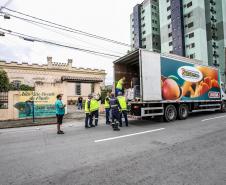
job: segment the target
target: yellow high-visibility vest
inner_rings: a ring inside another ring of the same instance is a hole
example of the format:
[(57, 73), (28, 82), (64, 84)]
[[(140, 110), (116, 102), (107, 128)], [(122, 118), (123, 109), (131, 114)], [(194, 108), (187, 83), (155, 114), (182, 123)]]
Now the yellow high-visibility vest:
[(127, 105), (126, 98), (123, 96), (118, 96), (117, 98), (119, 102), (121, 109), (122, 110), (127, 110)]
[(109, 101), (105, 100), (110, 97), (107, 96), (105, 99), (104, 107), (106, 108), (110, 108), (110, 106)]
[(99, 109), (99, 103), (96, 99), (92, 98), (91, 101), (90, 106), (90, 110), (91, 112), (95, 111)]
[(123, 85), (123, 81), (124, 80), (120, 79), (117, 84), (116, 87), (118, 89), (122, 90), (122, 85), (123, 87), (122, 83)]
[(85, 113), (90, 113), (90, 109), (88, 107), (88, 102), (91, 101), (87, 99), (85, 103)]

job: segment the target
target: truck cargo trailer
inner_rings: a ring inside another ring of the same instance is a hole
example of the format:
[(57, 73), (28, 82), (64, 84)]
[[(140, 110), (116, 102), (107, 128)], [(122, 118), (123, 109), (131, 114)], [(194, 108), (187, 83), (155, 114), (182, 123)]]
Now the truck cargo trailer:
[[(123, 77), (127, 78), (126, 79), (124, 86), (125, 95), (129, 101), (131, 115), (141, 117), (163, 117), (167, 121), (173, 121), (176, 119), (186, 119), (190, 113), (205, 111), (225, 111), (225, 99), (224, 92), (222, 89), (219, 70), (217, 68), (204, 65), (203, 66), (201, 61), (186, 58), (171, 54), (164, 54), (156, 53), (142, 49), (138, 49), (115, 61), (114, 64), (114, 73), (115, 83)], [(136, 84), (131, 84), (136, 78)]]

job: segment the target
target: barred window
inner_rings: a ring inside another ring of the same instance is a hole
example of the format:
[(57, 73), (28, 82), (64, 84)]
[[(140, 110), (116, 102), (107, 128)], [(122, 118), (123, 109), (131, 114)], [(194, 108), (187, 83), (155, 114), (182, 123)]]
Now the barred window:
[(81, 95), (81, 83), (76, 83), (75, 88), (75, 94), (77, 95)]
[(8, 92), (0, 92), (0, 109), (8, 109)]

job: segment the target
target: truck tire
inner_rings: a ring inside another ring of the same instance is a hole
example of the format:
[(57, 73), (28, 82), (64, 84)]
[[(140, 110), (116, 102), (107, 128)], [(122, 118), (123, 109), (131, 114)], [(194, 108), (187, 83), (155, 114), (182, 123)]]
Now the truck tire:
[(188, 116), (189, 112), (188, 107), (186, 104), (181, 104), (180, 106), (179, 104), (178, 111), (178, 119), (181, 120), (185, 120)]
[(164, 115), (164, 119), (166, 122), (175, 121), (177, 117), (177, 111), (174, 105), (167, 105), (165, 108)]
[(225, 113), (226, 111), (226, 102), (222, 102), (221, 107), (220, 113), (221, 111), (221, 113)]

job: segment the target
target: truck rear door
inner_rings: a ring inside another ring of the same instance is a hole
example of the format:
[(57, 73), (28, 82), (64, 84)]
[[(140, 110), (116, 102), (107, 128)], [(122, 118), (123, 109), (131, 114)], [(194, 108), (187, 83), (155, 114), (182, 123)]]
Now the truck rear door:
[(161, 77), (160, 58), (160, 54), (144, 50), (140, 50), (140, 66), (141, 86), (141, 90), (142, 100), (145, 101), (151, 101), (162, 100), (161, 85)]

